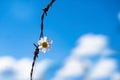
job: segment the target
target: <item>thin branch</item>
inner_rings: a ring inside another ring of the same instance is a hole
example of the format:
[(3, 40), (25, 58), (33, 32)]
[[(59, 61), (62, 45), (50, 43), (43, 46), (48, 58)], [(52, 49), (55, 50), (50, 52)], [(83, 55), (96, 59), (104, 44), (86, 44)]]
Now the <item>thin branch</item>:
[[(56, 0), (52, 0), (43, 10), (43, 12), (41, 16), (41, 29), (40, 38), (44, 37), (43, 36), (43, 32), (44, 24), (44, 16), (46, 15), (47, 17), (47, 13), (49, 9), (55, 1)], [(36, 59), (38, 57), (39, 51), (38, 45), (34, 44), (34, 45), (36, 48), (34, 52), (34, 56), (31, 70), (30, 75), (30, 80), (33, 80), (33, 71)]]

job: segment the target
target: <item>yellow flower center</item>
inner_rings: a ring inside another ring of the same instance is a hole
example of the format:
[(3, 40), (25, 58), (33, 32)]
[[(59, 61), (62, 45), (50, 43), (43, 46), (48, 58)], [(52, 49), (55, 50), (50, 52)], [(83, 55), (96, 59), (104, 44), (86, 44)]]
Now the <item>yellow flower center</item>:
[(47, 42), (43, 42), (42, 45), (43, 48), (46, 48), (48, 46)]

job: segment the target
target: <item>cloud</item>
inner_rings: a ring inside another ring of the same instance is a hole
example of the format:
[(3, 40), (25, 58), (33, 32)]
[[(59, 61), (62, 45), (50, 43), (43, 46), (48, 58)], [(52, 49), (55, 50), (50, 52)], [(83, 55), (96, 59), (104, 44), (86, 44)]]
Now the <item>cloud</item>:
[[(102, 58), (115, 52), (113, 51), (115, 50), (109, 49), (108, 44), (108, 39), (107, 37), (103, 35), (87, 34), (82, 36), (78, 39), (77, 44), (75, 48), (74, 47), (69, 57), (68, 56), (64, 62), (64, 65), (56, 72), (55, 77), (50, 80), (74, 80), (74, 78), (82, 76), (85, 76), (85, 78), (87, 80), (86, 78), (96, 78), (109, 76), (112, 71), (114, 70), (116, 65), (114, 60), (111, 59), (107, 60), (101, 59), (96, 63), (92, 61), (89, 57), (95, 57), (96, 55), (100, 55), (101, 57)], [(96, 73), (99, 72), (101, 73)], [(102, 71), (104, 72), (101, 72)]]
[(90, 56), (88, 57), (93, 56), (100, 54), (104, 52), (104, 54), (107, 54), (111, 52), (113, 50), (109, 51), (111, 50), (107, 48), (108, 44), (108, 38), (106, 36), (102, 35), (86, 34), (88, 35), (84, 35), (77, 41), (77, 45), (72, 51), (72, 56), (79, 57), (86, 57)]
[(111, 80), (120, 80), (120, 72), (117, 72), (112, 75)]
[[(19, 60), (17, 60), (12, 57), (8, 56), (9, 57), (0, 57), (0, 80), (9, 80), (7, 79), (11, 80), (9, 79), (14, 80), (29, 80), (30, 76), (30, 72), (31, 68), (32, 60), (28, 58), (24, 58)], [(51, 66), (51, 60), (47, 59), (43, 60), (40, 60), (42, 61), (36, 63), (36, 66), (34, 72), (35, 74), (33, 75), (34, 79), (38, 79), (42, 78), (42, 77), (47, 69)], [(6, 74), (8, 73), (9, 75)]]
[(116, 63), (115, 59), (100, 59), (94, 67), (95, 68), (91, 69), (91, 72), (89, 74), (89, 78), (91, 78), (91, 80), (93, 80), (102, 79), (102, 80), (106, 78), (111, 76), (114, 72), (116, 68)]
[(56, 76), (51, 80), (74, 80), (74, 78), (81, 76), (83, 76), (84, 71), (85, 73), (86, 67), (87, 66), (89, 66), (89, 68), (91, 64), (88, 60), (88, 63), (86, 59), (86, 61), (81, 61), (77, 59), (68, 59), (64, 64), (64, 66), (59, 70), (58, 71), (56, 74)]

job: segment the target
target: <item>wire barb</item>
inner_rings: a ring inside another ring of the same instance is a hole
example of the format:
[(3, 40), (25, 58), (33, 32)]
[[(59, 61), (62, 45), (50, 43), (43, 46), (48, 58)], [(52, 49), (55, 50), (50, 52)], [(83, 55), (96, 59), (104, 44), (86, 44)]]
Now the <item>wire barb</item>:
[(47, 16), (47, 13), (49, 9), (55, 1), (56, 0), (52, 0), (43, 10), (45, 15)]
[(37, 56), (38, 58), (39, 51), (38, 47), (35, 43), (34, 45), (36, 48), (34, 52), (34, 56), (32, 66), (30, 76), (30, 80), (32, 80), (33, 70), (35, 63)]
[(46, 15), (47, 17), (47, 13), (49, 9), (55, 1), (56, 0), (52, 0), (43, 10), (43, 12), (41, 16), (41, 29), (40, 38), (44, 37), (43, 36), (44, 23), (44, 16)]

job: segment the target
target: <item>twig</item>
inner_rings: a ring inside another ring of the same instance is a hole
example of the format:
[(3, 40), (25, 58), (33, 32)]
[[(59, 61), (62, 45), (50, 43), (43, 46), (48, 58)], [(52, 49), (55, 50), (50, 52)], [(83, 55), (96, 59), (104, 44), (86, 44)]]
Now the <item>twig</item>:
[[(44, 23), (44, 16), (46, 15), (47, 17), (47, 13), (49, 9), (55, 1), (56, 0), (52, 0), (43, 10), (43, 12), (41, 18), (41, 29), (40, 38), (39, 39), (43, 37), (43, 33)], [(30, 80), (33, 80), (33, 71), (36, 59), (38, 57), (39, 51), (38, 45), (34, 44), (34, 45), (36, 48), (34, 52), (34, 56), (31, 70), (30, 75)]]

